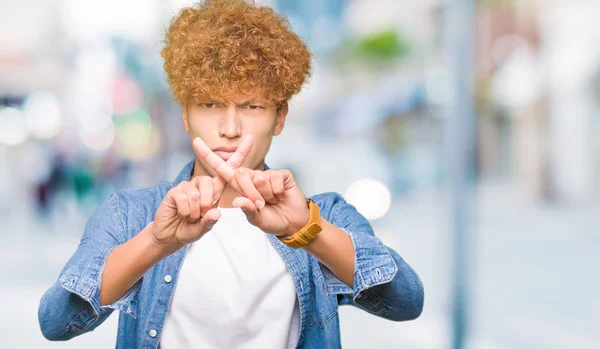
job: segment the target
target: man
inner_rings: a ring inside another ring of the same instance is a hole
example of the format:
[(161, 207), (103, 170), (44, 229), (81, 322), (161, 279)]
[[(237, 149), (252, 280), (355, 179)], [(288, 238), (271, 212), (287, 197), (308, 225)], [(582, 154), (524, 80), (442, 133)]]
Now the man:
[(155, 188), (120, 190), (108, 197), (89, 220), (80, 244), (56, 282), (43, 297), (39, 309), (39, 322), (45, 338), (64, 341), (98, 327), (115, 309), (120, 311), (117, 348), (340, 348), (338, 304), (351, 304), (383, 318), (398, 321), (416, 319), (423, 307), (423, 287), (417, 275), (400, 256), (374, 236), (370, 223), (337, 193), (319, 194), (307, 200), (289, 170), (268, 169), (264, 162), (273, 137), (282, 132), (288, 110), (287, 101), (300, 89), (310, 70), (310, 55), (301, 40), (290, 31), (288, 22), (270, 9), (238, 0), (216, 0), (183, 10), (170, 25), (162, 54), (174, 98), (181, 104), (183, 123), (197, 155), (172, 183), (159, 183)]

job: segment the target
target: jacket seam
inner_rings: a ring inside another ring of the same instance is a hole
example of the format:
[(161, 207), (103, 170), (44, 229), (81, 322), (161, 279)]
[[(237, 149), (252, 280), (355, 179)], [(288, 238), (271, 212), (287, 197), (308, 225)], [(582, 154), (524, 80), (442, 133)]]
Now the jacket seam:
[(330, 315), (328, 319), (326, 319), (323, 323), (323, 327), (327, 325), (338, 313), (338, 309), (336, 305), (336, 308), (334, 312)]
[[(364, 284), (364, 278), (359, 268), (356, 268), (357, 263), (358, 259), (358, 253), (356, 244), (355, 237), (349, 234), (349, 236), (352, 242), (353, 246), (355, 250), (355, 270), (354, 274), (355, 278), (360, 280), (361, 284)], [(340, 195), (338, 203), (334, 203), (332, 211), (332, 219), (331, 223), (336, 226), (339, 226), (336, 224), (339, 216), (339, 212), (341, 209), (341, 204), (346, 203), (345, 199)], [(355, 280), (355, 285), (359, 285), (358, 284)], [(354, 284), (353, 287), (349, 287), (354, 290)]]
[[(88, 311), (87, 307), (92, 307), (93, 310), (93, 307), (89, 304), (87, 304), (85, 308), (78, 312), (69, 323), (65, 332), (70, 332), (77, 335), (78, 333), (75, 332), (70, 329), (73, 327), (80, 327), (75, 324), (75, 323), (78, 318), (85, 312)], [(96, 321), (92, 321), (91, 323), (87, 325), (80, 329), (83, 333), (84, 332)], [(96, 314), (94, 310), (94, 317), (96, 317)]]
[[(363, 292), (367, 293), (369, 298), (374, 298), (384, 306), (382, 310), (384, 310), (383, 316), (387, 315), (393, 307), (390, 305), (377, 295), (373, 293), (370, 290), (366, 289)], [(369, 303), (371, 302), (365, 301), (365, 303)], [(372, 312), (377, 312), (378, 310), (374, 311)], [(361, 306), (365, 308), (367, 307)], [(355, 303), (358, 304), (360, 303)]]
[[(122, 215), (118, 201), (115, 194), (111, 195), (112, 199), (111, 199), (113, 206), (113, 217), (117, 222), (119, 226), (121, 234), (122, 234), (122, 238), (126, 238), (124, 220), (123, 222)], [(118, 241), (116, 242), (119, 243), (119, 238), (118, 240), (115, 236), (114, 238)]]

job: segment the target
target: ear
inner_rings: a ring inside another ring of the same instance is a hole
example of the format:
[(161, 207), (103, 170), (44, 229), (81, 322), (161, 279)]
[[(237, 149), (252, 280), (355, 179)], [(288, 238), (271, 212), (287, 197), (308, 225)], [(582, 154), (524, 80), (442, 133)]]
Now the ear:
[(182, 110), (182, 118), (183, 124), (185, 131), (189, 133), (189, 124), (187, 114), (187, 106), (186, 104), (182, 104), (181, 106)]
[(287, 101), (282, 103), (277, 112), (276, 121), (274, 132), (274, 135), (277, 136), (281, 133), (284, 127), (286, 119), (286, 117), (288, 113), (288, 103)]

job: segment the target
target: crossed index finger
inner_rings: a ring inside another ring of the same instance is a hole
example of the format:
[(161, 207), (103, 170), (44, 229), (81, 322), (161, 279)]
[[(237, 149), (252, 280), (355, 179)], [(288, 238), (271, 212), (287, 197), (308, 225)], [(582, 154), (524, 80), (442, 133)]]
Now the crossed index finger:
[[(238, 148), (232, 156), (227, 160), (226, 164), (230, 166), (234, 171), (241, 166), (253, 147), (254, 142), (251, 136), (249, 135), (243, 138)], [(216, 207), (220, 199), (223, 191), (225, 187), (228, 183), (225, 179), (218, 175), (213, 178), (214, 183), (213, 192), (213, 203)]]
[[(202, 139), (197, 136), (192, 143), (196, 152), (216, 173), (219, 176), (232, 186), (236, 191), (241, 192), (241, 190), (234, 176), (234, 169), (220, 157), (214, 153)], [(244, 140), (240, 146), (232, 156), (234, 162), (242, 162), (250, 151), (252, 144), (251, 137), (249, 141)]]
[(242, 139), (240, 144), (238, 148), (231, 157), (227, 160), (227, 164), (233, 169), (237, 169), (241, 166), (243, 162), (249, 154), (254, 144), (254, 140), (253, 140), (252, 136), (248, 135)]

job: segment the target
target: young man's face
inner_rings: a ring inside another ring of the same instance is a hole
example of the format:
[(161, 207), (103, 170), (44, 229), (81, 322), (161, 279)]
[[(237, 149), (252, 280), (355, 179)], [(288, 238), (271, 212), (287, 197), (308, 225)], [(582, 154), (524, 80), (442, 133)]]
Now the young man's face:
[[(253, 95), (238, 94), (228, 100), (224, 104), (209, 101), (202, 103), (191, 103), (182, 107), (183, 124), (192, 141), (196, 137), (200, 137), (214, 152), (225, 160), (231, 156), (240, 143), (243, 136), (248, 135), (253, 136), (254, 144), (252, 150), (245, 160), (242, 166), (253, 169), (264, 170), (264, 160), (271, 144), (272, 137), (280, 134), (283, 128), (288, 110), (287, 103), (283, 103), (278, 109), (276, 105), (260, 100)], [(203, 167), (195, 169), (195, 175), (214, 175), (214, 171), (201, 159), (197, 159), (197, 163)]]

